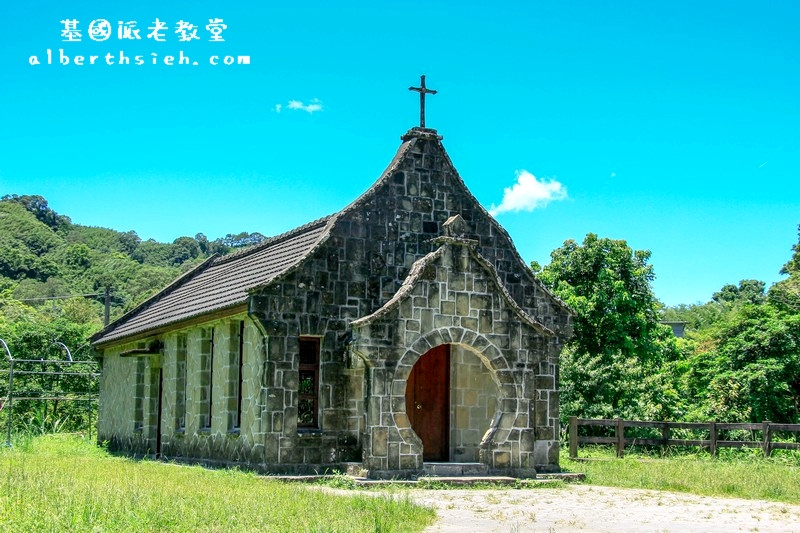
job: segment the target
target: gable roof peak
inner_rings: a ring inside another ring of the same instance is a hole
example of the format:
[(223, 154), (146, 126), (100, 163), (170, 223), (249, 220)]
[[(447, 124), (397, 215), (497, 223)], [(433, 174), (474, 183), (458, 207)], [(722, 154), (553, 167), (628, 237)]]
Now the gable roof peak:
[(415, 139), (420, 139), (440, 141), (443, 139), (443, 136), (439, 135), (436, 129), (421, 127), (413, 127), (400, 137), (403, 142)]

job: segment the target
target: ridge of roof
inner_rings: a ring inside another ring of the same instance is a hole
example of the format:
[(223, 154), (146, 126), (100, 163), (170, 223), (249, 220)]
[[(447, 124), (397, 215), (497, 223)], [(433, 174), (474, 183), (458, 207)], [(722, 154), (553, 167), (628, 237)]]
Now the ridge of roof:
[[(256, 256), (255, 260), (259, 261), (257, 254), (265, 252), (269, 255), (269, 249), (275, 247), (280, 250), (282, 244), (293, 239), (302, 239), (306, 233), (312, 235), (311, 246), (304, 249), (299, 256), (290, 260), (290, 264), (281, 271), (279, 266), (275, 277), (279, 277), (302, 262), (328, 233), (326, 229), (333, 215), (329, 215), (270, 238), (259, 244), (223, 256), (213, 255), (195, 268), (183, 274), (171, 283), (130, 311), (92, 336), (89, 340), (93, 343), (103, 344), (120, 340), (209, 313), (231, 308), (241, 304), (241, 299), (246, 299), (248, 291), (263, 284), (255, 283), (256, 279), (242, 280), (238, 287), (224, 283), (231, 271), (229, 265), (239, 261), (247, 261), (249, 256)], [(174, 293), (189, 289), (196, 279), (205, 286), (215, 287), (216, 299), (208, 302), (207, 306), (192, 310), (184, 309), (183, 313), (173, 310), (164, 316), (164, 309), (157, 309), (161, 302), (170, 299)], [(154, 317), (161, 315), (160, 319), (144, 319), (142, 324), (130, 327), (152, 307), (156, 309)], [(241, 291), (241, 296), (232, 297), (232, 291)], [(226, 296), (219, 298), (221, 287)], [(115, 335), (115, 330), (123, 330)], [(128, 326), (131, 332), (124, 330)]]
[(376, 190), (399, 166), (412, 146), (416, 143), (416, 138), (404, 139), (392, 160), (379, 177), (372, 185), (354, 200), (333, 216), (332, 226), (342, 216), (349, 212), (354, 210), (367, 200)]
[(309, 222), (280, 234), (270, 237), (259, 243), (218, 257), (214, 264), (217, 265), (226, 263), (260, 251), (263, 249), (293, 237), (308, 230), (316, 228), (320, 225), (325, 224), (337, 214), (334, 213)]
[[(271, 284), (279, 281), (299, 269), (302, 264), (325, 242), (330, 235), (331, 229), (335, 223), (338, 213), (336, 213), (310, 223), (302, 227), (306, 229), (313, 229), (325, 225), (325, 229), (319, 236), (311, 247), (307, 249), (303, 256), (294, 263), (265, 283), (261, 283), (248, 288), (248, 293), (253, 293)], [(302, 233), (298, 232), (291, 235), (292, 236)]]
[[(433, 140), (441, 146), (443, 156), (455, 175), (461, 182), (464, 186), (465, 192), (484, 213), (488, 218), (498, 232), (505, 236), (510, 244), (510, 251), (522, 266), (525, 274), (531, 282), (541, 289), (564, 311), (572, 316), (577, 315), (575, 311), (544, 284), (533, 272), (521, 257), (517, 248), (508, 232), (488, 211), (472, 193), (466, 185), (441, 142), (441, 136), (437, 139), (431, 139), (430, 136), (421, 135), (418, 137)], [(413, 130), (411, 130), (405, 136), (409, 136)]]
[[(338, 212), (308, 224), (303, 227), (314, 226), (319, 223), (325, 223), (329, 226), (320, 236), (315, 245), (308, 250), (304, 257), (285, 270), (279, 275), (267, 282), (249, 288), (250, 293), (256, 291), (289, 275), (298, 269), (309, 256), (325, 241), (340, 218), (344, 215), (358, 208), (368, 197), (372, 196), (378, 187), (397, 169), (418, 136), (411, 133), (418, 129), (413, 127), (407, 134), (402, 137), (403, 142), (389, 164), (371, 186), (350, 203)], [(432, 130), (420, 131), (420, 133), (427, 134)], [(429, 137), (420, 135), (420, 139)]]
[(104, 327), (99, 331), (89, 337), (90, 343), (113, 332), (118, 327), (127, 319), (145, 309), (167, 294), (173, 291), (181, 285), (191, 279), (211, 265), (218, 256), (217, 254), (213, 254), (194, 268), (188, 270), (164, 287), (153, 294), (138, 305)]

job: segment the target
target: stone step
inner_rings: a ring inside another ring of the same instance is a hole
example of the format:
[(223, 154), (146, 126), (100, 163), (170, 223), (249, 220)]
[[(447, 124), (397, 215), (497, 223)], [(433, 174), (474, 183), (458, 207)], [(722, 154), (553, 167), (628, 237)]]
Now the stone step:
[(343, 464), (344, 473), (349, 476), (354, 477), (366, 477), (368, 471), (364, 468), (363, 463), (357, 462), (347, 462)]
[(426, 476), (435, 477), (460, 477), (464, 476), (471, 477), (488, 475), (488, 466), (482, 463), (465, 463), (443, 462), (424, 462), (423, 469)]
[(543, 473), (537, 474), (536, 479), (543, 481), (552, 481), (575, 482), (585, 481), (585, 473), (560, 472), (562, 473)]

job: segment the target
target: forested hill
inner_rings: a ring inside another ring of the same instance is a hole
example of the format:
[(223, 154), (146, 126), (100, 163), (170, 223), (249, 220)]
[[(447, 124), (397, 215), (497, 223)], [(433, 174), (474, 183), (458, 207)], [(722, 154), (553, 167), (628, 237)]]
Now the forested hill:
[[(202, 234), (177, 238), (171, 243), (160, 243), (153, 240), (142, 240), (134, 231), (122, 232), (100, 227), (90, 227), (72, 223), (69, 217), (55, 212), (41, 196), (7, 195), (0, 199), (0, 300), (13, 300), (32, 306), (57, 308), (71, 321), (81, 323), (91, 322), (95, 328), (100, 328), (103, 315), (103, 293), (107, 287), (111, 293), (111, 319), (117, 317), (166, 285), (181, 273), (195, 266), (214, 253), (222, 254), (236, 248), (260, 242), (266, 237), (258, 233), (241, 233), (210, 241)], [(68, 295), (85, 295), (79, 298), (63, 299)]]

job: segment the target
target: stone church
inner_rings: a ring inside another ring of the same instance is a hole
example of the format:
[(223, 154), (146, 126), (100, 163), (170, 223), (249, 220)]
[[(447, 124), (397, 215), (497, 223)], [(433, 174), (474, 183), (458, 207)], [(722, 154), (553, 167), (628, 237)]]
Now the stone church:
[(558, 373), (560, 349), (571, 334), (571, 311), (537, 280), (517, 252), (509, 236), (469, 192), (444, 149), (438, 132), (424, 125), (424, 81), (421, 98), (421, 126), (409, 129), (389, 166), (366, 192), (340, 211), (238, 252), (209, 259), (91, 338), (102, 363), (98, 438), (121, 452), (212, 464), (232, 464), (272, 473), (311, 473), (342, 468), (355, 461), (373, 477), (414, 477), (428, 465), (442, 463), (468, 464), (473, 471), (526, 477), (558, 469), (559, 429)]

